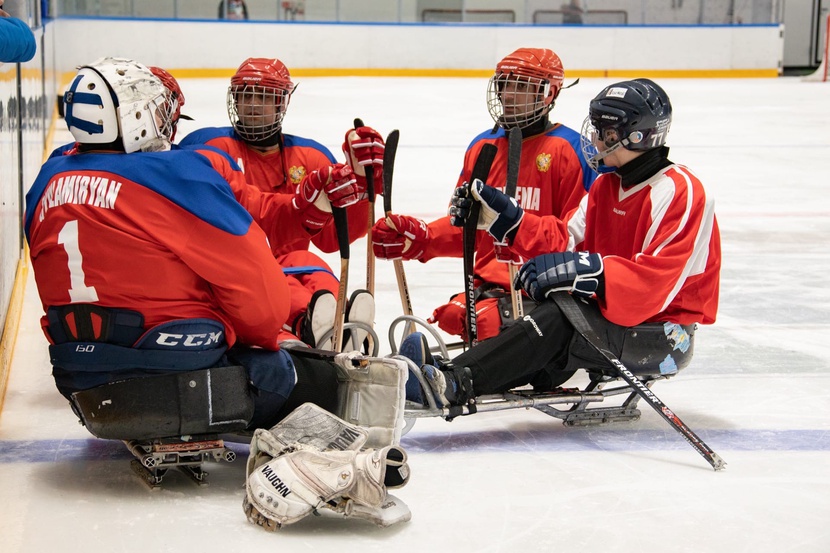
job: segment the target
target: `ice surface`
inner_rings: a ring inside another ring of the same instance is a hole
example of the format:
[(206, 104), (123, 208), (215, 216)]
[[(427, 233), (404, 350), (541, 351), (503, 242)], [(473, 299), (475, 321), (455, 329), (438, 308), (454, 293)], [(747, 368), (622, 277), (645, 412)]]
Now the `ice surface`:
[[(645, 404), (641, 421), (596, 428), (569, 428), (534, 409), (480, 414), (451, 422), (422, 418), (402, 441), (411, 458), (412, 482), (396, 493), (413, 511), (412, 521), (382, 530), (362, 521), (310, 517), (274, 536), (248, 524), (242, 511), (245, 444), (233, 444), (242, 458), (231, 464), (207, 464), (210, 486), (197, 487), (178, 473), (168, 474), (163, 490), (150, 492), (129, 472), (129, 454), (120, 442), (96, 440), (78, 423), (51, 380), (46, 343), (39, 329), (40, 306), (31, 275), (0, 427), (0, 548), (3, 552), (296, 551), (631, 552), (830, 552), (830, 378), (827, 339), (830, 322), (830, 194), (825, 166), (830, 154), (828, 86), (783, 77), (771, 80), (662, 80), (674, 106), (670, 158), (694, 169), (715, 199), (724, 248), (719, 322), (698, 331), (694, 363), (674, 380), (657, 384), (653, 391), (729, 464), (718, 474)], [(401, 129), (392, 204), (396, 211), (430, 219), (443, 214), (469, 140), (492, 125), (485, 106), (485, 82), (479, 79), (373, 78), (301, 78), (284, 124), (286, 132), (317, 139), (341, 158), (340, 145), (355, 116), (384, 133)], [(405, 263), (415, 314), (425, 317), (463, 287), (461, 259)], [(181, 80), (188, 103), (183, 111), (197, 120), (181, 122), (179, 136), (202, 126), (226, 126), (225, 80)], [(590, 100), (609, 80), (582, 79), (578, 86), (561, 92), (553, 118), (579, 130)], [(401, 312), (392, 263), (377, 261), (377, 325), (388, 354), (385, 331)], [(352, 246), (351, 289), (361, 286), (365, 275), (365, 241)], [(67, 132), (57, 132), (56, 143), (71, 140)], [(337, 256), (327, 256), (332, 267), (339, 267)]]

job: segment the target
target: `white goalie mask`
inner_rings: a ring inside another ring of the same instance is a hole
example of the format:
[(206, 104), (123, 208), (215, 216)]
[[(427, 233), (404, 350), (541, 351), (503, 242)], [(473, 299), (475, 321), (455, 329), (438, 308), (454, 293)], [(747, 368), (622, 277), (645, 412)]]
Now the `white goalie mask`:
[(170, 125), (164, 119), (170, 116), (164, 108), (168, 92), (162, 83), (146, 66), (129, 59), (106, 57), (81, 67), (64, 95), (65, 119), (69, 129), (76, 141), (82, 144), (111, 144), (121, 139), (125, 153), (166, 150), (170, 148)]

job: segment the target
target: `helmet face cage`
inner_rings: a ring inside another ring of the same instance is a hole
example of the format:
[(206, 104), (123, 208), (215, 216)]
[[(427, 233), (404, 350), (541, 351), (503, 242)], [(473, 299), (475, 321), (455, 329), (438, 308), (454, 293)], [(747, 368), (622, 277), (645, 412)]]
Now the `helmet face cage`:
[(550, 88), (550, 81), (539, 77), (518, 75), (513, 73), (497, 73), (488, 81), (487, 100), (488, 110), (495, 123), (505, 130), (528, 127), (546, 116), (552, 110), (554, 103)]
[(584, 158), (594, 171), (603, 172), (601, 168), (603, 159), (619, 146), (619, 140), (612, 143), (610, 147), (600, 152), (595, 144), (598, 143), (603, 143), (607, 140), (613, 140), (613, 133), (607, 132), (604, 137), (599, 129), (595, 126), (589, 114), (584, 120), (581, 131), (581, 148)]
[(230, 122), (239, 136), (247, 142), (257, 142), (270, 138), (279, 132), (294, 88), (276, 88), (245, 84), (230, 84), (227, 95), (227, 106)]
[(173, 92), (168, 89), (164, 102), (159, 107), (157, 115), (158, 121), (160, 128), (159, 133), (172, 142), (175, 136), (176, 128), (176, 124), (178, 120), (178, 115), (180, 111), (180, 106)]
[(176, 133), (176, 126), (181, 114), (181, 109), (185, 102), (185, 97), (174, 77), (168, 72), (162, 68), (158, 67), (149, 67), (151, 72), (160, 79), (166, 90), (166, 101), (160, 114), (162, 127), (162, 132), (172, 142)]

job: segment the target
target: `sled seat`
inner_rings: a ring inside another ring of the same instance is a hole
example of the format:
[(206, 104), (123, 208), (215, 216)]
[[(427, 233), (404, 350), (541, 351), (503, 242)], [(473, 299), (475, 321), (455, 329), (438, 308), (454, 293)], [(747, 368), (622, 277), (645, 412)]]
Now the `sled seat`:
[(244, 431), (253, 416), (254, 406), (246, 369), (240, 366), (227, 366), (127, 379), (105, 384), (89, 389), (72, 393), (70, 402), (81, 423), (97, 438), (122, 440), (136, 459), (132, 461), (133, 469), (152, 487), (158, 487), (169, 468), (178, 468), (198, 483), (205, 484), (205, 473), (200, 466), (205, 461), (233, 461), (237, 455), (225, 446), (219, 435)]

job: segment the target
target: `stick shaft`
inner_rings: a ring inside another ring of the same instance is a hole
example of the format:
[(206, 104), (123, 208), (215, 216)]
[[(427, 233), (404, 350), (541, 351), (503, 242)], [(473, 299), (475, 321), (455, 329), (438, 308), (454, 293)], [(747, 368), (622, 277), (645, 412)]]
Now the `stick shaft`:
[[(392, 187), (394, 172), (394, 166), (396, 153), (399, 140), (399, 130), (394, 130), (387, 136), (384, 153), (383, 176), (384, 198), (383, 197), (384, 211), (387, 216), (392, 213)], [(402, 308), (405, 315), (413, 315), (410, 295), (402, 260), (396, 258), (393, 262)], [(414, 326), (407, 325), (407, 332), (414, 330)]]
[[(366, 288), (372, 296), (374, 296), (375, 286), (375, 258), (372, 246), (372, 228), (374, 224), (375, 202), (374, 168), (370, 166), (368, 171), (364, 170), (367, 186), (368, 209), (367, 222), (367, 246), (366, 269)], [(362, 118), (355, 118), (354, 123), (355, 128), (364, 126)]]
[[(514, 128), (508, 134), (508, 147), (507, 170), (505, 194), (512, 198), (515, 198), (522, 151), (522, 135), (520, 129)], [(515, 289), (513, 285), (518, 270), (515, 263), (509, 261), (508, 265), (509, 275), (509, 282), (514, 319), (519, 319), (523, 317), (523, 308), (522, 293), (521, 289)]]
[(348, 277), (350, 250), (348, 231), (348, 220), (345, 208), (332, 208), (333, 216), (337, 234), (341, 260), (340, 277), (337, 299), (337, 305), (334, 324), (333, 339), (333, 351), (340, 351), (343, 343), (343, 337), (345, 320), (346, 298), (348, 291)]
[(557, 292), (550, 295), (579, 334), (615, 368), (621, 378), (685, 439), (716, 471), (725, 468), (726, 464), (720, 456), (716, 453), (702, 440), (671, 410), (611, 352), (604, 348), (602, 340), (577, 306), (573, 297), (567, 292)]
[[(477, 316), (475, 302), (475, 279), (474, 268), (477, 226), (481, 206), (479, 202), (473, 201), (467, 218), (464, 224), (462, 233), (466, 314), (468, 341), (469, 348), (474, 346), (478, 343)], [(484, 182), (488, 176), (498, 148), (490, 143), (483, 145), (475, 162), (470, 178), (470, 182), (478, 179)]]

